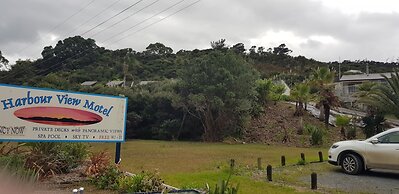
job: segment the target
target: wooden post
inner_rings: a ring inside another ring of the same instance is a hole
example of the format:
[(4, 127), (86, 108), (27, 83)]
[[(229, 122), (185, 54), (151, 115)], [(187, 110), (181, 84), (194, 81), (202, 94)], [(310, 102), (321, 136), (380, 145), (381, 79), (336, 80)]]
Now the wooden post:
[(324, 161), (323, 157), (323, 153), (320, 151), (318, 152), (319, 158), (319, 162), (323, 162)]
[(281, 156), (281, 166), (285, 166), (286, 164), (286, 160), (285, 156)]
[(305, 158), (305, 154), (303, 153), (301, 153), (301, 160), (306, 161)]
[(257, 159), (257, 164), (258, 170), (262, 170), (262, 166), (261, 159), (260, 157), (258, 158)]
[(311, 188), (312, 190), (316, 190), (317, 188), (317, 174), (313, 172), (311, 175)]
[(272, 181), (272, 167), (273, 166), (269, 165), (267, 167), (267, 179), (268, 181)]

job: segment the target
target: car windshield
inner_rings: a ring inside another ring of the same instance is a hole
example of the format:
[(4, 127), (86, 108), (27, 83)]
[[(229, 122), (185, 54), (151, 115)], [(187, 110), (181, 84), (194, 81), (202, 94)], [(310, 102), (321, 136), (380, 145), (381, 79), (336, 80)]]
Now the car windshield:
[(389, 133), (395, 132), (391, 129), (384, 131), (369, 138), (364, 141), (370, 141), (374, 139), (378, 139), (383, 136)]
[(386, 134), (378, 138), (379, 142), (384, 143), (399, 143), (399, 132), (392, 132), (387, 134)]

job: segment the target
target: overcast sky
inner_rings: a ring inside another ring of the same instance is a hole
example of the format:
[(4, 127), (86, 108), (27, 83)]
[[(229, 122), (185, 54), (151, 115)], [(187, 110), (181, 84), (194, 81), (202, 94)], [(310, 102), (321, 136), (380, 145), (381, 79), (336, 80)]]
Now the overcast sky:
[[(129, 47), (137, 51), (142, 51), (151, 43), (160, 42), (172, 48), (176, 52), (181, 49), (209, 48), (212, 41), (224, 38), (229, 46), (239, 42), (244, 43), (247, 49), (254, 45), (269, 48), (284, 43), (293, 51), (292, 56), (301, 55), (323, 61), (358, 60), (397, 61), (399, 57), (399, 1), (391, 0), (212, 0), (202, 0), (170, 17), (163, 19), (167, 16), (191, 4), (197, 0), (51, 0), (50, 0), (1, 0), (0, 13), (0, 49), (5, 57), (11, 61), (28, 58), (35, 59), (39, 57), (44, 46), (55, 45), (57, 41), (70, 36), (81, 35), (86, 38), (94, 38), (99, 45), (110, 49), (125, 48)], [(117, 13), (133, 4), (136, 4), (123, 13), (111, 19)], [(175, 4), (175, 6), (157, 15), (158, 13)], [(154, 23), (162, 19), (160, 23)]]

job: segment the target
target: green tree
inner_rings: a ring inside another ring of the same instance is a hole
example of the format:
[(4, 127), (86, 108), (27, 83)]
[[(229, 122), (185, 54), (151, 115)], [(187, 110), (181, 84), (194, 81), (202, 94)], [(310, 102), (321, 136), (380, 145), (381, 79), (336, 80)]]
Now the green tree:
[(296, 103), (296, 107), (294, 115), (297, 116), (302, 116), (306, 107), (305, 105), (309, 102), (311, 96), (310, 91), (310, 86), (306, 83), (298, 83), (300, 84), (296, 84), (291, 92), (291, 96), (292, 98)]
[(169, 55), (173, 53), (173, 49), (164, 45), (164, 44), (158, 42), (156, 43), (150, 44), (150, 45), (146, 47), (146, 49), (145, 53), (148, 54), (152, 55), (165, 56)]
[(375, 110), (376, 110), (376, 107), (374, 107), (370, 104), (367, 103), (367, 101), (368, 97), (372, 94), (373, 88), (375, 88), (379, 83), (367, 81), (361, 84), (357, 85), (357, 90), (353, 95), (356, 99), (357, 104), (364, 107), (367, 111), (369, 115), (370, 114)]
[(255, 58), (258, 57), (258, 53), (257, 55), (256, 50), (257, 46), (251, 46), (251, 48), (249, 50), (249, 55), (251, 58)]
[(273, 84), (271, 90), (271, 98), (274, 102), (275, 106), (277, 103), (277, 102), (281, 100), (284, 93), (286, 89), (284, 85), (282, 84)]
[(27, 60), (24, 61), (18, 60), (4, 76), (0, 78), (3, 83), (15, 84), (19, 84), (19, 85), (28, 83), (26, 81), (36, 77), (35, 71), (36, 71), (35, 67), (33, 66), (31, 61)]
[(334, 72), (332, 71), (327, 67), (322, 67), (317, 69), (313, 72), (313, 73), (311, 77), (311, 81), (313, 85), (318, 92), (317, 92), (319, 99), (320, 113), (320, 117), (324, 116), (324, 122), (327, 129), (329, 125), (329, 120), (330, 112), (331, 108), (339, 105), (338, 97), (336, 95), (335, 97), (333, 81), (335, 76)]
[(384, 115), (388, 114), (392, 114), (397, 118), (399, 118), (399, 75), (397, 69), (395, 69), (395, 73), (391, 73), (391, 79), (384, 75), (383, 76), (386, 83), (374, 85), (370, 87), (368, 87), (369, 91), (361, 98), (361, 102), (366, 104), (368, 107), (368, 115), (362, 118), (362, 119), (365, 124), (363, 130), (367, 137), (370, 137), (384, 130), (383, 126), (383, 122), (385, 121)]
[(217, 50), (222, 50), (220, 51), (227, 50), (228, 47), (227, 46), (225, 43), (225, 39), (221, 39), (217, 41), (211, 41), (211, 45), (212, 49)]
[(350, 122), (351, 119), (348, 116), (340, 115), (336, 117), (336, 125), (341, 128), (341, 135), (343, 139), (346, 139), (347, 138), (346, 134), (346, 130), (345, 128), (349, 126)]
[(216, 141), (220, 140), (227, 135), (238, 135), (243, 128), (252, 110), (254, 103), (256, 103), (256, 86), (255, 81), (258, 77), (258, 73), (240, 56), (232, 52), (228, 52), (212, 51), (207, 54), (194, 58), (184, 65), (181, 75), (181, 87), (180, 96), (184, 107), (190, 114), (200, 120), (204, 130), (203, 139), (207, 141)]
[(381, 111), (386, 114), (391, 114), (395, 115), (395, 117), (399, 118), (399, 75), (397, 70), (395, 70), (395, 72), (391, 74), (391, 78), (389, 78), (384, 75), (381, 75), (385, 78), (386, 84), (380, 84), (373, 87), (372, 88), (368, 95), (363, 98), (362, 101), (363, 102), (369, 105), (378, 109), (378, 111)]
[(366, 81), (368, 82), (363, 82), (362, 84), (358, 85), (357, 86), (357, 91), (358, 92), (354, 93), (354, 96), (361, 99), (366, 97), (370, 95), (373, 88), (379, 84), (375, 82)]
[(244, 53), (246, 49), (245, 50), (245, 45), (242, 43), (238, 43), (234, 45), (231, 47), (231, 51), (232, 49), (235, 53), (240, 54), (244, 54)]
[(272, 80), (270, 79), (258, 79), (260, 80), (256, 80), (256, 90), (258, 94), (258, 101), (261, 105), (265, 105), (268, 102), (269, 98), (273, 85)]
[(39, 75), (46, 75), (52, 72), (60, 71), (65, 70), (73, 70), (80, 69), (92, 64), (96, 59), (100, 57), (101, 52), (103, 49), (96, 45), (95, 41), (89, 38), (85, 39), (79, 35), (74, 37), (70, 37), (59, 41), (54, 48), (51, 46), (45, 46), (41, 54), (42, 54), (43, 59), (36, 60), (33, 65), (40, 70)]
[(287, 47), (286, 46), (285, 44), (281, 44), (277, 47), (274, 47), (273, 50), (273, 54), (280, 55), (287, 55), (293, 51), (291, 50)]

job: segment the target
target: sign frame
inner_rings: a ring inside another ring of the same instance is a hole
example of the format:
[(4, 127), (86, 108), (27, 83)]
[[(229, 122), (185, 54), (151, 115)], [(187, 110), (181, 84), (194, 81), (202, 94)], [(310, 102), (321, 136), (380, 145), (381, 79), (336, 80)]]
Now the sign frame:
[[(9, 139), (3, 138), (5, 139), (0, 139), (0, 142), (67, 142), (71, 143), (76, 142), (89, 142), (110, 143), (118, 143), (125, 142), (126, 140), (126, 129), (128, 102), (128, 97), (116, 96), (104, 94), (100, 94), (81, 92), (55, 89), (45, 88), (26, 86), (17, 85), (0, 83), (0, 86), (12, 88), (27, 89), (51, 92), (62, 92), (70, 94), (74, 94), (88, 96), (102, 97), (109, 98), (123, 99), (125, 101), (124, 106), (125, 111), (124, 112), (123, 119), (124, 125), (123, 123), (122, 139), (118, 140), (102, 140), (94, 139), (96, 140), (90, 139), (78, 139), (74, 140), (68, 139), (28, 139), (30, 138), (24, 139)], [(1, 117), (0, 119), (0, 125), (1, 123)]]

